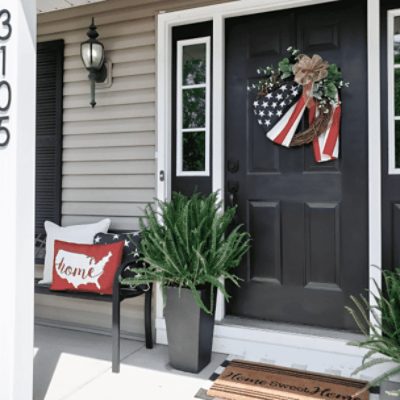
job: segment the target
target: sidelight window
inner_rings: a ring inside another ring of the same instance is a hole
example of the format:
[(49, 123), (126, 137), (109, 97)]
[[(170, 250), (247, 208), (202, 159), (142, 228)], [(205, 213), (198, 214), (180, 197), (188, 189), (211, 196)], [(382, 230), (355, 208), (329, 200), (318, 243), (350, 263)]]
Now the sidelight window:
[(177, 176), (209, 176), (210, 170), (210, 59), (210, 36), (193, 39), (177, 41), (177, 124), (177, 156)]
[(389, 173), (396, 174), (400, 174), (400, 10), (391, 10), (388, 14), (388, 94), (389, 98), (388, 107), (388, 128), (389, 138), (388, 142), (389, 156)]

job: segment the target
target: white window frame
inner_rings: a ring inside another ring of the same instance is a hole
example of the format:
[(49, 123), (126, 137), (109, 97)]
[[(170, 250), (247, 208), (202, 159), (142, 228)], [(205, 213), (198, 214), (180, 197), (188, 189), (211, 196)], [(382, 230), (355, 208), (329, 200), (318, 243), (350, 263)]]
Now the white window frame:
[[(211, 51), (210, 49), (211, 37), (209, 36), (177, 41), (177, 72), (176, 121), (176, 174), (181, 177), (210, 176), (210, 93), (211, 89), (210, 80), (211, 76), (210, 69), (210, 59)], [(206, 48), (206, 75), (204, 84), (182, 85), (183, 80), (182, 65), (183, 48), (187, 46), (197, 45), (198, 44), (205, 44)], [(196, 89), (197, 88), (205, 88), (205, 128), (183, 128), (183, 109), (182, 94), (184, 90)], [(183, 134), (186, 132), (205, 132), (205, 171), (183, 171)]]
[(388, 86), (388, 173), (391, 175), (395, 175), (400, 174), (400, 168), (396, 168), (396, 161), (395, 122), (400, 120), (400, 116), (395, 116), (395, 96), (394, 73), (395, 69), (400, 69), (400, 64), (394, 64), (394, 21), (396, 17), (400, 17), (400, 9), (395, 10), (388, 10), (387, 15), (388, 20), (387, 23), (388, 28), (387, 31), (388, 36), (387, 39), (387, 44)]

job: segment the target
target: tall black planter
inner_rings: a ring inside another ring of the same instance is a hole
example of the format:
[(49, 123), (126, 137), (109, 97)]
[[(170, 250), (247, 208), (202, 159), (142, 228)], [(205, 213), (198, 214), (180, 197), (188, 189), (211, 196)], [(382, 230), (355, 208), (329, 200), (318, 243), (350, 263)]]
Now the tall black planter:
[[(165, 314), (170, 362), (173, 368), (188, 372), (196, 373), (203, 369), (210, 361), (211, 357), (214, 326), (214, 315), (210, 315), (204, 312), (195, 302), (192, 294), (189, 289), (181, 289), (173, 287), (167, 287)], [(210, 288), (205, 288), (199, 291), (204, 302), (208, 307), (210, 299)]]

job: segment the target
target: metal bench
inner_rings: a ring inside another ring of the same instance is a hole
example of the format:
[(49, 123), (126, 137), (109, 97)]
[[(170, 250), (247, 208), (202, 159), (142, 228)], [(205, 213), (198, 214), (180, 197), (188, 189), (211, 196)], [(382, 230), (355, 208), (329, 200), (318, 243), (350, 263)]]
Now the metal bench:
[[(137, 297), (141, 295), (145, 296), (144, 314), (145, 332), (145, 338), (146, 348), (151, 349), (153, 345), (151, 314), (152, 306), (152, 285), (136, 287), (121, 285), (120, 279), (129, 275), (129, 267), (132, 266), (132, 262), (126, 262), (119, 267), (114, 278), (113, 291), (113, 295), (102, 295), (94, 293), (74, 292), (67, 291), (63, 292), (59, 291), (51, 291), (49, 285), (43, 285), (38, 283), (40, 279), (35, 279), (35, 294), (48, 295), (78, 299), (95, 301), (112, 302), (112, 372), (117, 373), (120, 371), (120, 306), (122, 301), (129, 298)], [(42, 238), (35, 239), (39, 245), (43, 242)], [(36, 254), (35, 258), (38, 259), (37, 255), (40, 247), (36, 246)]]

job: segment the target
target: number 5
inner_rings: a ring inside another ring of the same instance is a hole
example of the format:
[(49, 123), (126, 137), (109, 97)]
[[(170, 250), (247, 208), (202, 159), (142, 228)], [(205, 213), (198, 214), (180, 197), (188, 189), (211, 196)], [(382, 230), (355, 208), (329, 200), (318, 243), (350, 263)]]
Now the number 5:
[(4, 36), (0, 36), (0, 40), (6, 40), (11, 37), (12, 31), (12, 27), (10, 22), (11, 18), (10, 12), (8, 10), (4, 9), (0, 10), (0, 19), (4, 14), (6, 17), (4, 21), (2, 21), (2, 25), (7, 28), (7, 32)]
[(2, 126), (1, 126), (3, 121), (8, 121), (9, 119), (9, 117), (0, 117), (0, 147), (4, 147), (8, 145), (10, 138), (10, 133), (8, 129), (6, 127)]

